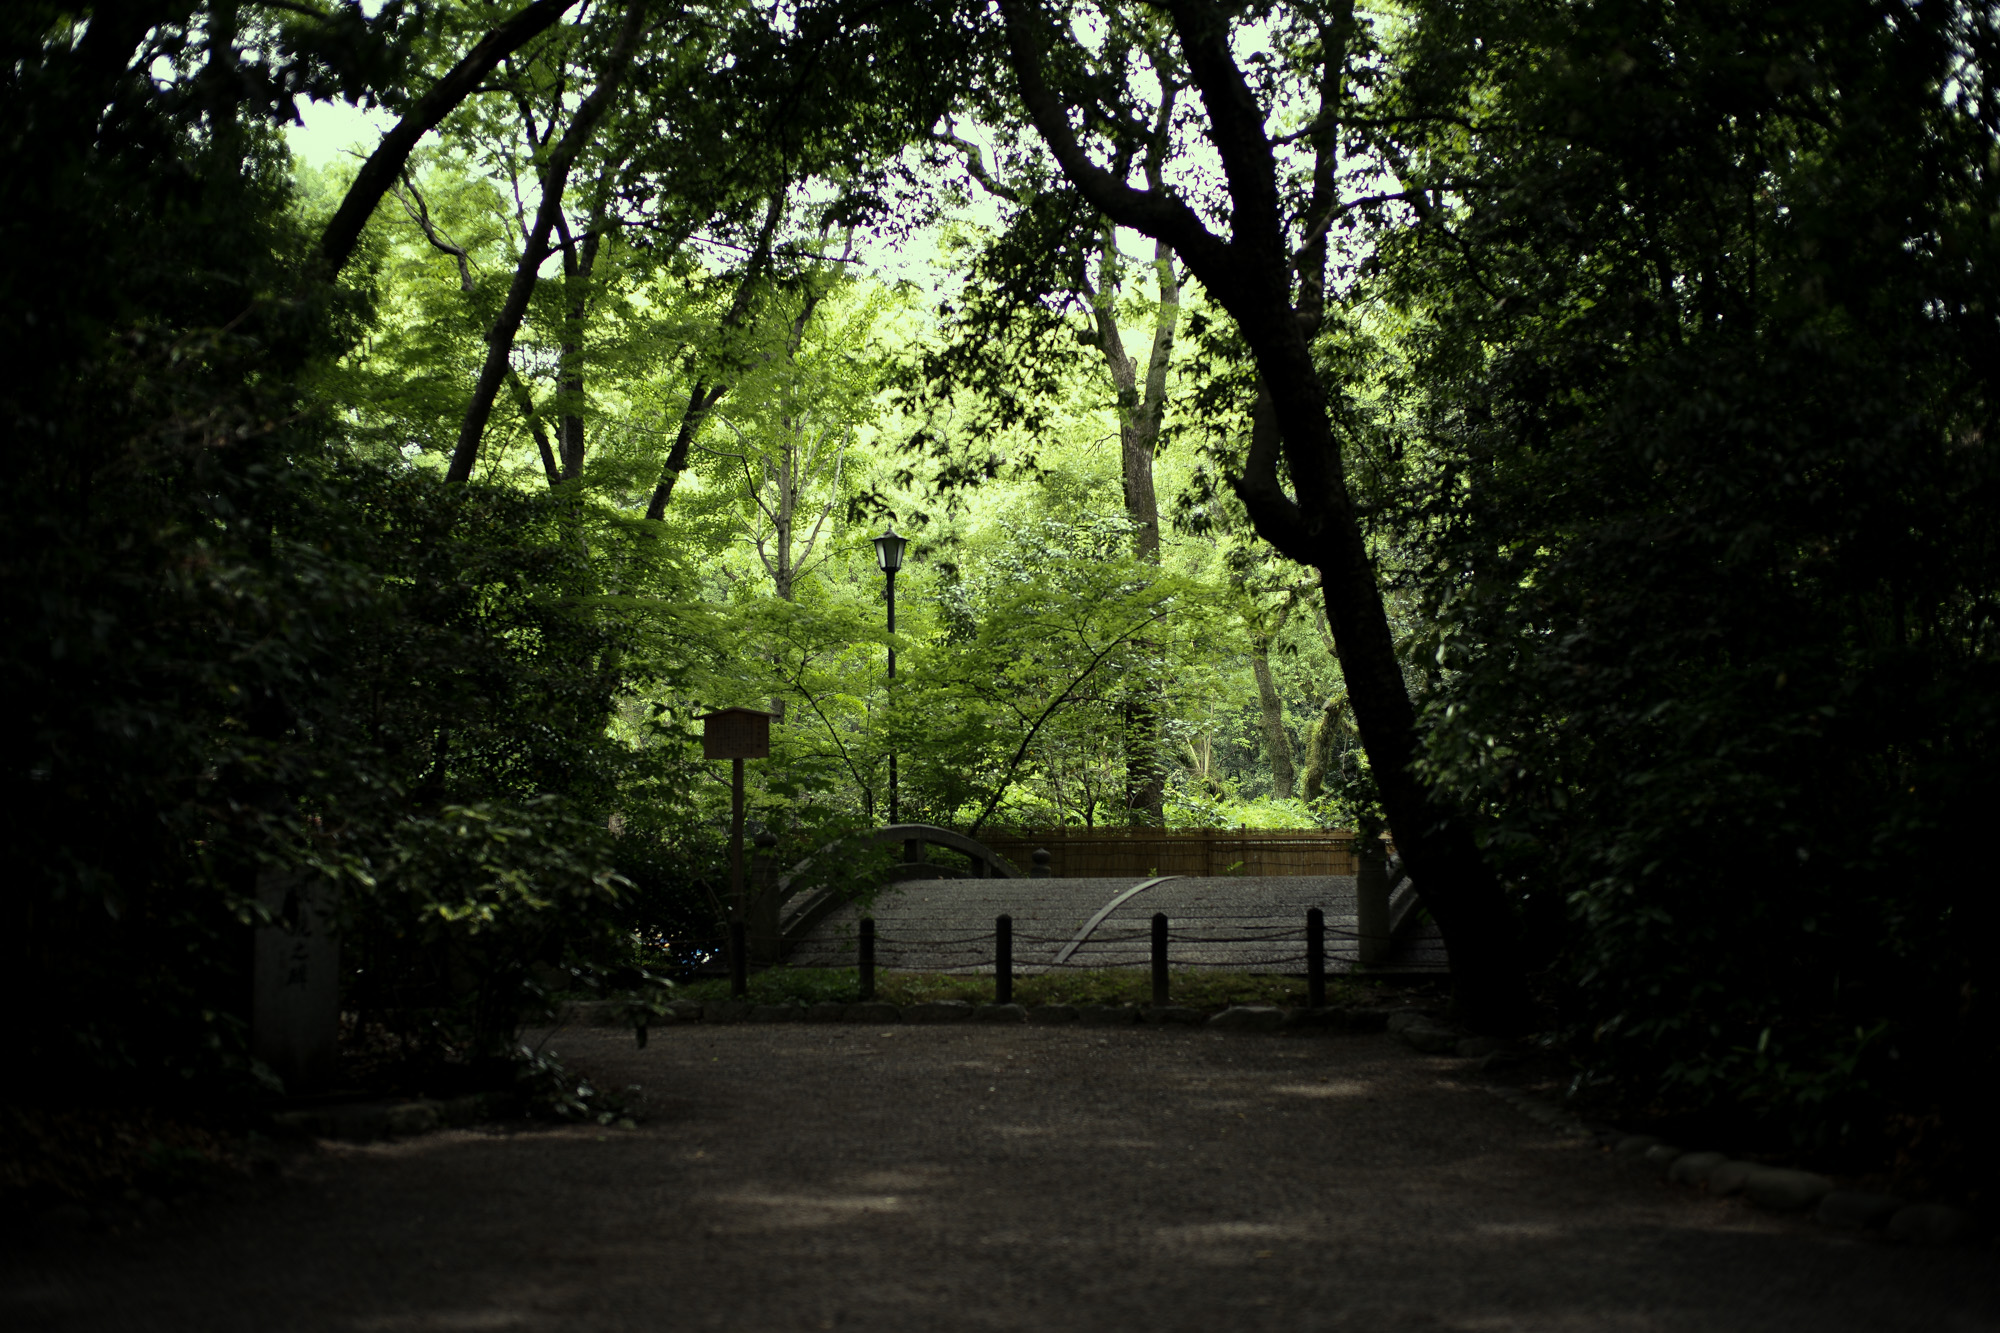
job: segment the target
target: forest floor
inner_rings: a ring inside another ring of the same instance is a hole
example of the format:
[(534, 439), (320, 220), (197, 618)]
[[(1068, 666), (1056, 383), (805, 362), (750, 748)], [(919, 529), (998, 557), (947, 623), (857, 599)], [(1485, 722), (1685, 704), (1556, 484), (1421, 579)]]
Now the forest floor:
[(617, 1030), (562, 1031), (552, 1044), (602, 1085), (641, 1085), (648, 1117), (638, 1129), (496, 1127), (306, 1152), (250, 1198), (183, 1205), (128, 1234), (54, 1237), (0, 1259), (0, 1325), (8, 1329), (391, 1333), (437, 1330), (1043, 1330), (1700, 1330), (1905, 1330), (1942, 1333), (2000, 1330), (2000, 1262), (1992, 1245), (1928, 1251), (1830, 1231), (1663, 1184), (1642, 1166), (1560, 1139), (1486, 1092), (1463, 1060), (1418, 1056), (1386, 1036), (1272, 1036), (1164, 1028), (941, 1026), (877, 1028), (785, 1024), (663, 1028), (644, 1051)]

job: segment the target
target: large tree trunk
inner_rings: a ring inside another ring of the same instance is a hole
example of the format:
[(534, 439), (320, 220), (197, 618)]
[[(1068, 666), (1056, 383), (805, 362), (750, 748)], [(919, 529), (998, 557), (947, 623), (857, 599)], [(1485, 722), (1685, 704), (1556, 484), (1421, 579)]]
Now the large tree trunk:
[(580, 242), (573, 240), (559, 222), (563, 242), (566, 296), (562, 340), (559, 352), (557, 400), (559, 414), (557, 433), (561, 481), (574, 481), (581, 477), (584, 455), (584, 334), (596, 258), (599, 254), (609, 181), (600, 181), (599, 199), (594, 203), (587, 230)]
[(1282, 700), (1276, 690), (1269, 662), (1269, 640), (1253, 638), (1251, 658), (1253, 673), (1258, 688), (1262, 721), (1271, 765), (1274, 797), (1282, 800), (1289, 799), (1294, 795), (1296, 772), (1289, 737), (1283, 722)]
[[(1153, 565), (1159, 562), (1161, 540), (1153, 461), (1164, 416), (1166, 383), (1180, 312), (1180, 290), (1171, 247), (1156, 241), (1154, 264), (1160, 295), (1144, 372), (1126, 350), (1114, 313), (1122, 285), (1122, 267), (1111, 222), (1103, 224), (1099, 287), (1091, 294), (1096, 338), (1116, 394), (1124, 507), (1131, 525), (1134, 557)], [(1152, 826), (1164, 825), (1165, 769), (1160, 753), (1160, 672), (1152, 643), (1134, 644), (1139, 666), (1126, 679), (1122, 721), (1126, 762), (1126, 811), (1130, 823)]]
[[(1257, 364), (1261, 388), (1249, 460), (1236, 487), (1260, 535), (1284, 555), (1317, 568), (1356, 722), (1398, 845), (1419, 895), (1444, 934), (1453, 970), (1456, 1010), (1469, 1022), (1503, 1030), (1522, 1020), (1524, 988), (1510, 911), (1498, 879), (1480, 855), (1470, 826), (1458, 812), (1436, 803), (1413, 768), (1418, 748), (1415, 711), (1406, 690), (1376, 575), (1344, 477), (1344, 462), (1311, 348), (1324, 282), (1324, 224), (1296, 257), (1287, 248), (1278, 173), (1261, 105), (1236, 65), (1230, 48), (1229, 11), (1209, 0), (1166, 0), (1193, 83), (1200, 92), (1233, 204), (1229, 240), (1217, 236), (1185, 201), (1162, 188), (1136, 189), (1088, 157), (1072, 127), (1066, 103), (1048, 85), (1042, 52), (1045, 36), (1071, 40), (1034, 0), (1001, 0), (1022, 101), (1065, 174), (1099, 212), (1171, 245), (1237, 326)], [(1331, 219), (1337, 200), (1338, 71), (1346, 65), (1345, 49), (1330, 47), (1315, 138), (1319, 159), (1309, 219)], [(1296, 496), (1281, 487), (1276, 466), (1281, 450)], [(1303, 279), (1295, 306), (1292, 283), (1295, 262)]]
[(1325, 701), (1309, 735), (1307, 764), (1303, 778), (1302, 794), (1307, 801), (1317, 800), (1324, 794), (1326, 779), (1333, 768), (1344, 727), (1346, 700), (1345, 693), (1335, 693)]

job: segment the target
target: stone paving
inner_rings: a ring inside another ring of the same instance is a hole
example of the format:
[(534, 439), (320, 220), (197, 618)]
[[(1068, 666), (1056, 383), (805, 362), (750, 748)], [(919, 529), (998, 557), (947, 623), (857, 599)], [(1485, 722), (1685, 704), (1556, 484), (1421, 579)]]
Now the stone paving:
[[(1170, 959), (1174, 966), (1228, 967), (1234, 970), (1304, 973), (1307, 911), (1318, 906), (1326, 916), (1328, 971), (1350, 972), (1356, 964), (1355, 880), (1348, 876), (1174, 877), (1137, 893), (1118, 905), (1077, 947), (1063, 965), (1094, 968), (1147, 966), (1150, 960), (1150, 920), (1157, 911), (1170, 919)], [(1026, 976), (1047, 969), (1100, 911), (1146, 879), (1127, 878), (965, 879), (905, 882), (883, 892), (868, 910), (877, 922), (877, 965), (896, 970), (980, 972), (992, 969), (994, 919), (1003, 912), (1013, 917), (1015, 969)], [(793, 966), (853, 966), (858, 910), (849, 906), (829, 916), (791, 955)], [(1391, 963), (1397, 971), (1443, 971), (1445, 959), (1436, 931), (1426, 924), (1412, 931)]]

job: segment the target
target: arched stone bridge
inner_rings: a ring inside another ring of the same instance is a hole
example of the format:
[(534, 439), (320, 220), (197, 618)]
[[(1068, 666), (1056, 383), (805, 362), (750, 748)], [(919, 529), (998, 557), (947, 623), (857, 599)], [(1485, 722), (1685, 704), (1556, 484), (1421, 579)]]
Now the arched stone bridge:
[[(1316, 906), (1326, 915), (1328, 970), (1342, 972), (1363, 967), (1364, 936), (1372, 940), (1366, 971), (1440, 972), (1446, 969), (1441, 939), (1417, 909), (1413, 888), (1393, 865), (1386, 876), (1190, 876), (1038, 878), (967, 836), (926, 824), (897, 824), (876, 831), (877, 841), (902, 845), (903, 855), (866, 909), (877, 921), (881, 965), (902, 970), (990, 972), (994, 919), (1003, 912), (1014, 919), (1016, 969), (1029, 973), (1051, 967), (1129, 967), (1147, 964), (1150, 917), (1164, 911), (1182, 942), (1171, 950), (1175, 962), (1250, 970), (1303, 971), (1281, 960), (1302, 952), (1306, 913)], [(853, 966), (858, 906), (833, 892), (808, 892), (786, 913), (782, 930), (786, 960), (792, 966)], [(784, 887), (810, 867), (801, 862)], [(935, 851), (952, 855), (947, 863), (932, 858)]]

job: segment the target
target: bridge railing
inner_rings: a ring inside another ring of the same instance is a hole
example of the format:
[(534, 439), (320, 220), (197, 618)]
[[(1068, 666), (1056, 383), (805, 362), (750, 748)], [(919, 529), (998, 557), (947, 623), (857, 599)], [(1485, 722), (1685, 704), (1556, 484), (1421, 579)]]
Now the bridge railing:
[(1356, 874), (1356, 835), (1352, 831), (1316, 829), (1216, 829), (1066, 828), (992, 830), (985, 833), (981, 841), (1019, 865), (1028, 865), (1037, 849), (1050, 852), (1049, 872), (1056, 877), (1117, 877), (1155, 874), (1276, 876)]
[[(1086, 950), (1073, 948), (1080, 940), (1016, 932), (1010, 914), (997, 916), (993, 929), (931, 939), (881, 933), (872, 917), (861, 917), (853, 944), (858, 967), (861, 999), (874, 999), (879, 972), (901, 970), (993, 976), (994, 1002), (1011, 1003), (1015, 978), (1064, 971), (1134, 966), (1129, 957), (1143, 940), (1154, 1006), (1170, 1004), (1173, 973), (1203, 968), (1305, 978), (1310, 1006), (1325, 1005), (1326, 981), (1336, 962), (1346, 961), (1349, 974), (1384, 969), (1395, 937), (1381, 939), (1382, 949), (1370, 949), (1376, 940), (1362, 931), (1329, 924), (1320, 908), (1311, 908), (1301, 917), (1280, 923), (1276, 916), (1202, 917), (1198, 928), (1176, 930), (1167, 913), (1155, 913), (1143, 927), (1130, 924), (1091, 933)], [(1371, 966), (1362, 960), (1372, 952), (1384, 960)], [(1021, 961), (1023, 953), (1043, 955), (1040, 960)], [(1058, 948), (1053, 960), (1046, 958), (1050, 948)]]

